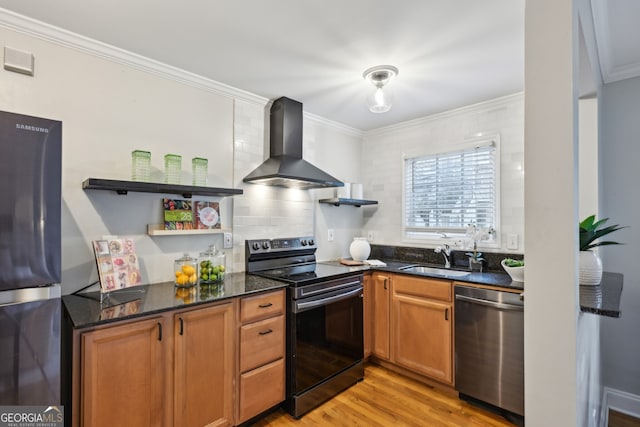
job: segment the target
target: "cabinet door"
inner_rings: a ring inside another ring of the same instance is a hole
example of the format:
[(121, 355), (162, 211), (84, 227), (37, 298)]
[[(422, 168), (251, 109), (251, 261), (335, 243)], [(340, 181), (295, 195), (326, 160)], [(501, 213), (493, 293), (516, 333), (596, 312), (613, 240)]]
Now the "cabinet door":
[(373, 334), (372, 353), (377, 357), (388, 360), (390, 356), (390, 311), (391, 277), (392, 276), (374, 273), (372, 276), (373, 282)]
[(448, 384), (452, 384), (452, 317), (451, 304), (403, 294), (394, 294), (393, 299), (393, 362), (417, 372)]
[(372, 313), (373, 305), (372, 297), (373, 289), (372, 290), (373, 282), (370, 274), (365, 274), (363, 284), (363, 334), (364, 356), (366, 359), (371, 355), (372, 349), (373, 327), (372, 321), (373, 321)]
[(160, 317), (83, 333), (81, 337), (81, 418), (83, 426), (100, 427), (125, 426), (159, 426), (168, 425), (165, 409), (167, 358), (168, 345), (164, 342), (166, 335), (165, 318)]
[(174, 425), (184, 427), (221, 426), (233, 425), (233, 358), (234, 354), (233, 321), (233, 304), (230, 302), (225, 304), (174, 314), (174, 344), (175, 348), (174, 379), (175, 388), (174, 397)]

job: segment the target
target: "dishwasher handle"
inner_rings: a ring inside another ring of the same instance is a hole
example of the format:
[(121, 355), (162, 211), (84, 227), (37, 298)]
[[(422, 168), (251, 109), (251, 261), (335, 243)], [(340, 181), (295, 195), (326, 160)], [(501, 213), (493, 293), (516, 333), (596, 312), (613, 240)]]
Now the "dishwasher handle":
[(485, 300), (458, 294), (454, 295), (457, 300), (459, 300), (477, 304), (505, 310), (523, 311), (524, 307), (521, 305), (516, 305), (498, 302)]

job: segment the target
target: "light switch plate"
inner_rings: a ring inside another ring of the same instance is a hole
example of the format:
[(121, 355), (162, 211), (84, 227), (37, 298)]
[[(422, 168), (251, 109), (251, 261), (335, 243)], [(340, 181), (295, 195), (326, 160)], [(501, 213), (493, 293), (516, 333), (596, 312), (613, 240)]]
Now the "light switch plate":
[(228, 249), (233, 248), (233, 240), (232, 233), (226, 232), (224, 234), (223, 244), (223, 248)]
[(370, 229), (367, 233), (367, 239), (369, 242), (373, 242), (375, 239), (375, 231), (371, 230)]
[(517, 250), (518, 248), (518, 234), (508, 234), (507, 237), (507, 249)]
[(334, 239), (334, 230), (332, 229), (328, 229), (328, 233), (327, 238), (328, 241), (333, 241)]

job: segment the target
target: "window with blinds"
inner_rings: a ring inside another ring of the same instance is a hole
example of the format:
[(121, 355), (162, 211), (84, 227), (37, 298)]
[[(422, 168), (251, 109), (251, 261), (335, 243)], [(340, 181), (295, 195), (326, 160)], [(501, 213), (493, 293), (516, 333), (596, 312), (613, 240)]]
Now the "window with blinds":
[(417, 235), (424, 233), (464, 233), (468, 224), (475, 224), (480, 228), (496, 227), (497, 206), (496, 197), (497, 164), (495, 143), (490, 140), (469, 149), (405, 159), (405, 199), (404, 220), (406, 233)]

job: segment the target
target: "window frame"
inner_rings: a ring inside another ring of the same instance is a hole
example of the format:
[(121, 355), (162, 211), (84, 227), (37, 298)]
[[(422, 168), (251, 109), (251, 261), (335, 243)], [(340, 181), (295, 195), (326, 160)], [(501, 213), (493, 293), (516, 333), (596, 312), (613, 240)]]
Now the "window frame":
[(437, 230), (420, 232), (408, 230), (406, 222), (407, 195), (406, 168), (407, 160), (412, 158), (465, 151), (475, 147), (493, 142), (495, 160), (494, 167), (495, 219), (493, 239), (479, 242), (478, 246), (482, 248), (501, 248), (501, 230), (500, 226), (501, 218), (501, 182), (500, 178), (501, 160), (501, 151), (500, 134), (487, 134), (466, 139), (462, 142), (457, 144), (442, 144), (435, 147), (417, 149), (402, 153), (402, 177), (401, 182), (402, 190), (401, 225), (403, 242), (413, 245), (434, 246), (446, 244), (458, 249), (465, 249), (465, 232), (460, 233), (444, 232), (447, 237), (442, 236)]

